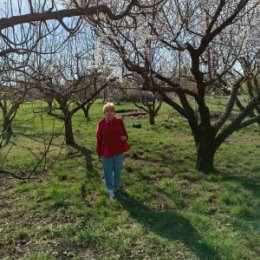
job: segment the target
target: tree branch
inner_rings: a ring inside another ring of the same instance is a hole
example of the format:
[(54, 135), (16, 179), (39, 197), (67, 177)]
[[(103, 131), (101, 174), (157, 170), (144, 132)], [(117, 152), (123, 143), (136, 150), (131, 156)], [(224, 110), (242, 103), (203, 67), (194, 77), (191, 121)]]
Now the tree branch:
[(88, 15), (86, 16), (99, 14), (103, 13), (113, 20), (119, 20), (128, 15), (129, 15), (133, 7), (146, 8), (150, 8), (159, 4), (164, 1), (159, 1), (151, 5), (141, 5), (138, 0), (132, 0), (128, 5), (125, 10), (118, 14), (114, 14), (110, 8), (106, 5), (102, 5), (94, 6), (83, 8), (65, 9), (56, 11), (39, 13), (34, 12), (29, 14), (14, 16), (8, 18), (4, 18), (0, 19), (0, 30), (2, 30), (19, 24), (43, 21), (52, 20), (59, 20), (66, 17), (83, 16)]

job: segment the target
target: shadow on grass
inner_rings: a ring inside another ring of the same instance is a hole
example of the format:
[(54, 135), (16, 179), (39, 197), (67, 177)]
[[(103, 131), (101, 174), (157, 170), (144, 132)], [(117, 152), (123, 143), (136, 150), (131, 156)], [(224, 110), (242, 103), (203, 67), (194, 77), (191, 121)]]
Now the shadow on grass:
[(184, 244), (192, 251), (201, 259), (206, 260), (221, 259), (217, 252), (213, 247), (202, 241), (203, 238), (200, 236), (198, 232), (187, 219), (175, 212), (174, 211), (156, 212), (145, 206), (133, 198), (130, 197), (126, 192), (120, 191), (117, 195), (117, 199), (122, 206), (129, 212), (130, 216), (138, 221), (138, 222), (143, 224), (145, 228), (147, 228), (151, 231), (160, 236), (171, 241), (179, 241)]
[[(80, 152), (85, 158), (85, 167), (87, 171), (87, 173), (93, 173), (93, 176), (97, 175), (95, 174), (95, 170), (92, 163), (93, 159), (92, 158), (92, 154), (91, 150), (90, 150), (83, 146), (81, 146), (75, 143), (76, 144), (71, 145), (71, 147), (72, 147)], [(92, 177), (92, 174), (91, 175)]]
[(259, 185), (259, 177), (256, 177), (257, 175), (256, 171), (253, 176), (253, 174), (252, 173), (252, 178), (250, 177), (245, 176), (233, 173), (233, 174), (229, 172), (225, 171), (223, 171), (215, 170), (212, 174), (216, 175), (217, 177), (217, 178), (210, 181), (233, 181), (240, 184), (246, 189), (250, 191), (258, 198), (260, 198)]
[[(13, 137), (16, 135), (11, 131), (6, 132), (8, 133), (3, 134), (3, 141), (2, 139), (3, 145), (2, 145), (3, 147), (6, 146), (10, 143), (11, 143), (12, 136)], [(1, 142), (0, 144), (1, 145)], [(1, 149), (1, 146), (0, 147)]]

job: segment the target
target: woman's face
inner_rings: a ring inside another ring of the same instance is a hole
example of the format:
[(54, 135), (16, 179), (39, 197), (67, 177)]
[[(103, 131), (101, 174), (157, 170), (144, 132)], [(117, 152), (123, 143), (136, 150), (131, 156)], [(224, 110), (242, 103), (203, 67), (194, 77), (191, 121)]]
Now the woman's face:
[(104, 113), (106, 119), (111, 121), (113, 118), (115, 114), (115, 112), (113, 108), (107, 108)]

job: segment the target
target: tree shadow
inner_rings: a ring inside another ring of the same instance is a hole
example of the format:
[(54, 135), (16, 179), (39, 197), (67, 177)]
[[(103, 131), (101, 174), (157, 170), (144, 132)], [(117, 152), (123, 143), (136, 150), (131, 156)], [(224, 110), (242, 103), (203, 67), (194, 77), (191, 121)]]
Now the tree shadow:
[(173, 211), (156, 212), (147, 207), (133, 198), (123, 191), (120, 191), (117, 195), (117, 199), (122, 206), (129, 212), (130, 216), (137, 220), (138, 222), (143, 224), (145, 228), (147, 228), (154, 233), (162, 237), (171, 241), (175, 241), (177, 240), (184, 244), (199, 257), (199, 259), (207, 260), (217, 259), (221, 259), (216, 250), (211, 246), (205, 242), (202, 241), (203, 239), (189, 221), (179, 214)]
[(250, 191), (258, 198), (260, 198), (259, 187), (259, 181), (255, 178), (251, 178), (246, 176), (236, 175), (226, 171), (222, 171), (215, 169), (213, 173), (215, 174), (217, 178), (214, 178), (209, 181), (213, 181), (217, 182), (222, 181), (233, 181), (240, 184), (246, 189)]
[(48, 112), (48, 115), (54, 118), (59, 120), (64, 121), (64, 117), (62, 115), (58, 115), (52, 112)]
[(85, 158), (85, 167), (88, 173), (89, 172), (93, 172), (94, 170), (93, 164), (92, 161), (93, 161), (92, 156), (92, 151), (83, 146), (81, 146), (75, 143), (76, 144), (72, 144), (71, 147), (72, 147), (80, 152)]
[(13, 137), (16, 135), (12, 132), (14, 131), (7, 131), (7, 132), (3, 134), (2, 143), (4, 144), (2, 145), (3, 147), (9, 145), (7, 144), (11, 143), (12, 136)]

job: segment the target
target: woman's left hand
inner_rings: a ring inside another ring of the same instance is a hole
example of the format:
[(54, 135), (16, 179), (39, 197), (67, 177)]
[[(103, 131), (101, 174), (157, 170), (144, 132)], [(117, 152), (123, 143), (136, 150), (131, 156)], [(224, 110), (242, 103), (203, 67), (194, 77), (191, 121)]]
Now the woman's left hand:
[(127, 137), (123, 135), (121, 136), (120, 137), (121, 141), (127, 141)]

